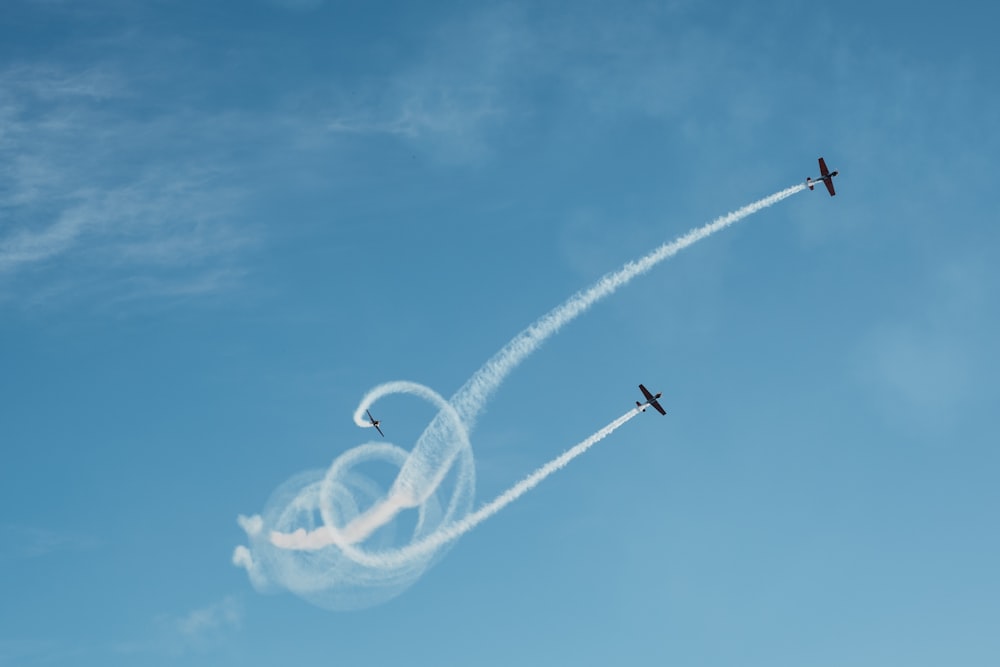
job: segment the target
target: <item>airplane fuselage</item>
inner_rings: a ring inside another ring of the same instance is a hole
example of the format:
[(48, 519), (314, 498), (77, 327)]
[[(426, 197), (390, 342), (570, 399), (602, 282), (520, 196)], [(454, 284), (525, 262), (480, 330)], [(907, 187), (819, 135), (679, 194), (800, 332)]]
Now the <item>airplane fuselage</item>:
[(814, 181), (811, 177), (807, 177), (806, 186), (813, 191), (816, 183), (823, 183), (831, 196), (836, 194), (832, 179), (839, 174), (839, 171), (830, 171), (827, 166), (823, 157), (819, 157), (818, 162), (820, 170), (820, 177)]
[(640, 412), (645, 412), (647, 406), (652, 406), (658, 412), (662, 414), (667, 414), (658, 400), (662, 395), (662, 393), (652, 394), (643, 384), (639, 384), (639, 388), (646, 400), (644, 403), (636, 402), (637, 410)]
[(636, 400), (636, 406), (641, 412), (645, 412), (647, 407), (651, 405), (653, 401), (659, 399), (662, 395), (662, 393), (657, 393), (652, 399), (641, 403)]
[(822, 183), (830, 181), (832, 182), (832, 178), (838, 175), (840, 171), (834, 171), (829, 174), (825, 176), (822, 176), (816, 179), (812, 179), (811, 177), (807, 177), (807, 184), (810, 190), (814, 190), (814, 185), (818, 183)]

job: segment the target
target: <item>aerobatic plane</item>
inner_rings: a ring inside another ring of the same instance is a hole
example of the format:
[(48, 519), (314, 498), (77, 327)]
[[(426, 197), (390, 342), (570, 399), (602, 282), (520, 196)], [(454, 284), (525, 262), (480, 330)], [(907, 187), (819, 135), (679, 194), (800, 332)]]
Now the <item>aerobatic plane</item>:
[(373, 418), (370, 411), (366, 410), (369, 420), (371, 424), (379, 433), (384, 438), (384, 434), (380, 428), (380, 421)]
[(811, 177), (807, 177), (806, 183), (809, 189), (813, 190), (816, 182), (821, 181), (823, 182), (831, 196), (836, 195), (832, 179), (839, 174), (839, 171), (830, 172), (823, 157), (819, 157), (818, 161), (821, 174), (819, 181), (814, 181)]
[(644, 385), (640, 383), (639, 388), (646, 399), (645, 403), (636, 402), (636, 406), (641, 412), (645, 412), (647, 406), (651, 406), (657, 410), (660, 414), (665, 415), (666, 413), (664, 409), (658, 401), (662, 394), (661, 392), (654, 395), (646, 389)]

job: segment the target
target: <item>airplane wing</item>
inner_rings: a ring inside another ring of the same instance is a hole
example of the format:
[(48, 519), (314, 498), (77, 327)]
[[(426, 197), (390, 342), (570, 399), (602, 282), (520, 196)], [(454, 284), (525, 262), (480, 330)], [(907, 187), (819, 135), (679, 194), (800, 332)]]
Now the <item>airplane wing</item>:
[(829, 171), (823, 157), (820, 157), (818, 160), (821, 176), (825, 178), (829, 175)]
[(379, 426), (380, 422), (372, 417), (370, 411), (366, 410), (370, 423), (379, 433), (383, 437), (385, 437)]
[(830, 195), (831, 196), (835, 196), (835, 191), (833, 183), (832, 178), (827, 178), (823, 180)]
[(656, 396), (655, 396), (644, 387), (644, 385), (640, 384), (639, 387), (644, 396), (647, 400), (648, 404), (658, 411), (661, 415), (665, 415), (666, 413), (664, 409), (658, 401)]

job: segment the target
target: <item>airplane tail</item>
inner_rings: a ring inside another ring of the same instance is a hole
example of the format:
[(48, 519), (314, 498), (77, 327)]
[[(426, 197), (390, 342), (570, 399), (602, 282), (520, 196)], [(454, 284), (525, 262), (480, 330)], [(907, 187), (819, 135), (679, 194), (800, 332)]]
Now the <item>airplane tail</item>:
[(645, 410), (642, 403), (636, 401), (636, 404), (637, 408), (644, 412)]
[(814, 183), (811, 177), (807, 177), (806, 184), (810, 191), (814, 190)]

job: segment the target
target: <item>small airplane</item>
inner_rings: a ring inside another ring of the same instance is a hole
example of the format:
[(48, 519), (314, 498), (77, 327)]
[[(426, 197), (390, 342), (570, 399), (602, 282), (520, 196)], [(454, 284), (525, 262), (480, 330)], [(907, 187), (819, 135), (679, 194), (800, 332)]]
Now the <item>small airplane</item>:
[(821, 176), (816, 182), (811, 177), (807, 177), (806, 184), (810, 190), (813, 190), (815, 183), (822, 181), (829, 192), (830, 196), (836, 196), (832, 179), (839, 174), (839, 171), (830, 172), (822, 156), (818, 160)]
[(665, 415), (666, 413), (664, 409), (658, 401), (662, 394), (661, 392), (654, 395), (646, 389), (644, 385), (640, 383), (639, 388), (646, 399), (645, 403), (636, 402), (636, 406), (641, 412), (645, 412), (647, 406), (651, 406), (657, 410), (660, 414)]
[(370, 411), (366, 410), (367, 416), (368, 414), (369, 421), (373, 427), (377, 430), (382, 437), (384, 437), (384, 433), (380, 430), (380, 421), (373, 418)]

